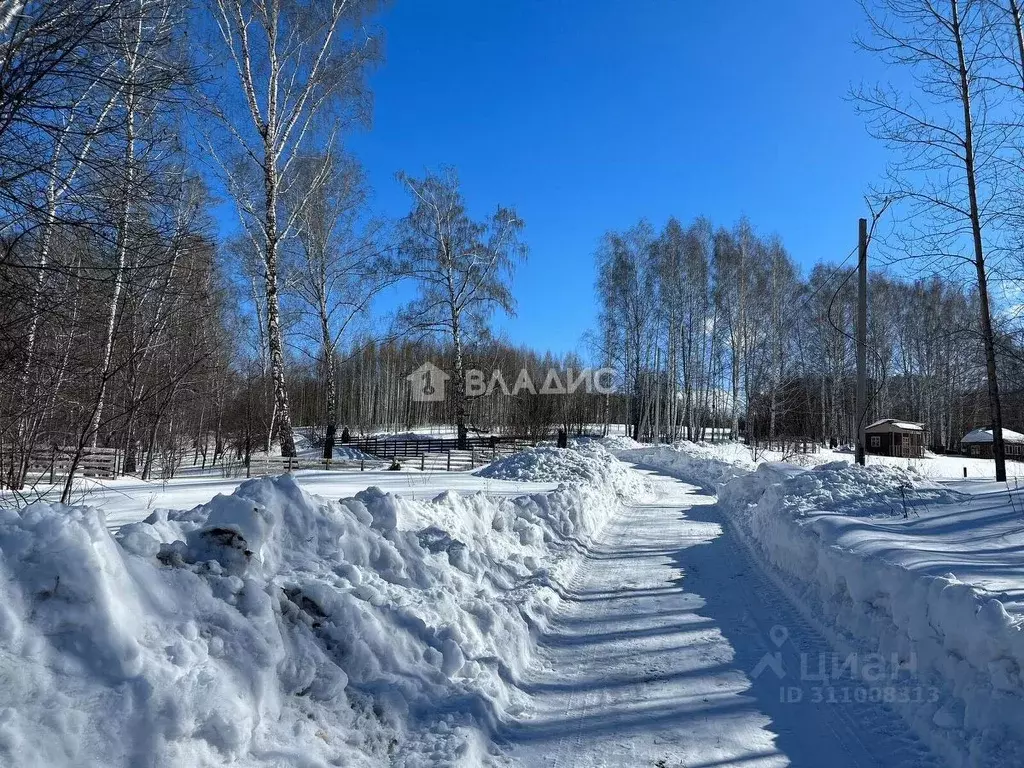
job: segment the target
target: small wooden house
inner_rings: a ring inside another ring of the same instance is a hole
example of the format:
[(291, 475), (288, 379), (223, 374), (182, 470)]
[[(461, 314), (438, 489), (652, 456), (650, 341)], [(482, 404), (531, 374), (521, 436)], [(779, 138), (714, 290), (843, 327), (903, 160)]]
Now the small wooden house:
[[(991, 427), (973, 429), (960, 440), (960, 451), (962, 455), (980, 458), (993, 459), (993, 437)], [(1002, 432), (1005, 449), (1005, 454), (1008, 459), (1024, 460), (1024, 434), (1003, 428)]]
[(910, 458), (923, 458), (924, 453), (926, 429), (923, 424), (889, 418), (876, 421), (865, 428), (865, 451), (869, 454)]

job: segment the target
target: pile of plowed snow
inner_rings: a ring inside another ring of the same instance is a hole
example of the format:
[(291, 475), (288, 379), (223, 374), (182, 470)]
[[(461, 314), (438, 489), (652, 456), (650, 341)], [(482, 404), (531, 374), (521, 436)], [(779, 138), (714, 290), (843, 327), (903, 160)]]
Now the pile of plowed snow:
[(714, 493), (721, 485), (737, 477), (746, 476), (758, 466), (747, 447), (736, 442), (700, 443), (679, 441), (671, 445), (640, 445), (623, 449), (614, 449), (615, 455), (621, 459), (658, 469)]
[(482, 477), (505, 480), (551, 482), (609, 488), (623, 498), (632, 500), (639, 499), (649, 492), (650, 487), (645, 478), (620, 461), (598, 442), (594, 440), (577, 440), (566, 449), (545, 446), (529, 449), (491, 463), (476, 473)]
[(186, 512), (159, 512), (110, 536), (101, 510), (36, 503), (18, 512), (0, 509), (0, 764), (24, 766), (233, 765), (274, 766), (480, 764), (486, 760), (487, 733), (504, 713), (518, 712), (524, 697), (513, 684), (531, 658), (535, 637), (557, 606), (559, 583), (569, 578), (579, 548), (620, 505), (607, 483), (568, 483), (554, 492), (510, 499), (444, 494), (431, 501), (410, 500), (371, 489), (338, 502), (308, 495), (288, 476), (247, 481), (233, 493)]
[(1024, 632), (999, 602), (951, 575), (936, 577), (919, 574), (884, 559), (837, 545), (838, 533), (857, 525), (859, 534), (878, 542), (887, 536), (885, 519), (939, 515), (963, 502), (963, 497), (906, 470), (882, 466), (862, 467), (838, 461), (812, 470), (777, 464), (764, 464), (754, 474), (731, 481), (720, 493), (720, 506), (753, 552), (777, 572), (792, 595), (822, 621), (837, 644), (853, 652), (876, 653), (895, 661), (890, 671), (902, 681), (896, 689), (914, 694), (889, 701), (954, 766), (1024, 765)]
[(600, 444), (608, 450), (612, 452), (626, 450), (630, 450), (642, 447), (641, 443), (627, 436), (619, 435), (613, 435), (600, 438)]
[(721, 490), (722, 503), (730, 504), (735, 494), (748, 495), (755, 489), (768, 487), (777, 498), (777, 510), (790, 516), (800, 516), (812, 513), (833, 512), (861, 517), (918, 515), (918, 509), (962, 500), (962, 496), (926, 479), (909, 469), (880, 465), (864, 467), (844, 461), (837, 461), (819, 466), (810, 471), (784, 464), (764, 464), (754, 478), (731, 484)]

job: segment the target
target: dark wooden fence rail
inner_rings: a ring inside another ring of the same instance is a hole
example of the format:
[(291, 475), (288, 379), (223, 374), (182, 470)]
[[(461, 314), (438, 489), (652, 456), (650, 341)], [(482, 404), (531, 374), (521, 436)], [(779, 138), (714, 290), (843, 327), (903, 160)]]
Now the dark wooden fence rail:
[(471, 437), (466, 440), (464, 447), (460, 447), (458, 439), (452, 438), (407, 439), (361, 438), (352, 441), (346, 445), (376, 457), (388, 459), (416, 457), (425, 454), (434, 454), (460, 451), (477, 453), (482, 457), (500, 453), (505, 455), (536, 446), (539, 440), (523, 437)]

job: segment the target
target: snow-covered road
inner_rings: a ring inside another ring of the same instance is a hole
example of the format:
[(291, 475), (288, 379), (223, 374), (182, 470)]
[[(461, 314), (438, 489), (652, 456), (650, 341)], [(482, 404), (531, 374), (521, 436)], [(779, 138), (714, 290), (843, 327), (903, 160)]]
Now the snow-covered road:
[(847, 678), (824, 683), (807, 672), (832, 659), (832, 649), (764, 576), (730, 532), (720, 525), (713, 498), (668, 476), (648, 472), (659, 491), (655, 503), (629, 506), (605, 530), (576, 575), (557, 623), (540, 639), (538, 659), (524, 685), (533, 698), (533, 708), (502, 733), (509, 757), (525, 766), (659, 766), (665, 768), (768, 767), (942, 766), (908, 730), (902, 718), (871, 699), (887, 696), (927, 696), (930, 692), (885, 679), (873, 684)]

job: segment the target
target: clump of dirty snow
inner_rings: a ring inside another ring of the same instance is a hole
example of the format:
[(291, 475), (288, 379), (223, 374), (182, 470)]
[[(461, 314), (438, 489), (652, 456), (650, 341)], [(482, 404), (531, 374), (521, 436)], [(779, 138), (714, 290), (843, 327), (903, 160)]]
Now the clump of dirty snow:
[(26, 767), (162, 765), (343, 765), (482, 764), (491, 732), (504, 713), (517, 713), (526, 701), (514, 684), (532, 657), (535, 633), (550, 619), (579, 550), (621, 503), (606, 485), (567, 484), (553, 492), (508, 499), (446, 493), (431, 501), (407, 499), (372, 488), (338, 502), (309, 495), (289, 476), (248, 481), (233, 493), (186, 512), (158, 511), (145, 521), (125, 526), (113, 538), (99, 509), (37, 503), (18, 511), (0, 511), (0, 764)]
[(650, 485), (646, 479), (619, 460), (596, 440), (573, 440), (566, 449), (544, 446), (528, 449), (491, 463), (477, 472), (479, 476), (495, 479), (521, 481), (550, 482), (608, 488), (624, 499), (638, 500), (650, 493)]
[(938, 577), (919, 574), (887, 559), (838, 545), (838, 535), (855, 524), (858, 536), (884, 542), (895, 521), (912, 525), (917, 515), (940, 514), (963, 500), (961, 496), (903, 469), (883, 466), (862, 467), (838, 461), (812, 470), (781, 464), (763, 464), (755, 473), (736, 479), (721, 490), (718, 503), (743, 541), (782, 577), (797, 601), (809, 607), (827, 626), (835, 642), (855, 651), (865, 651), (895, 660), (895, 669), (905, 677), (902, 689), (921, 694), (891, 702), (925, 739), (955, 765), (1023, 765), (1024, 757), (1024, 632), (1000, 603), (950, 574)]

